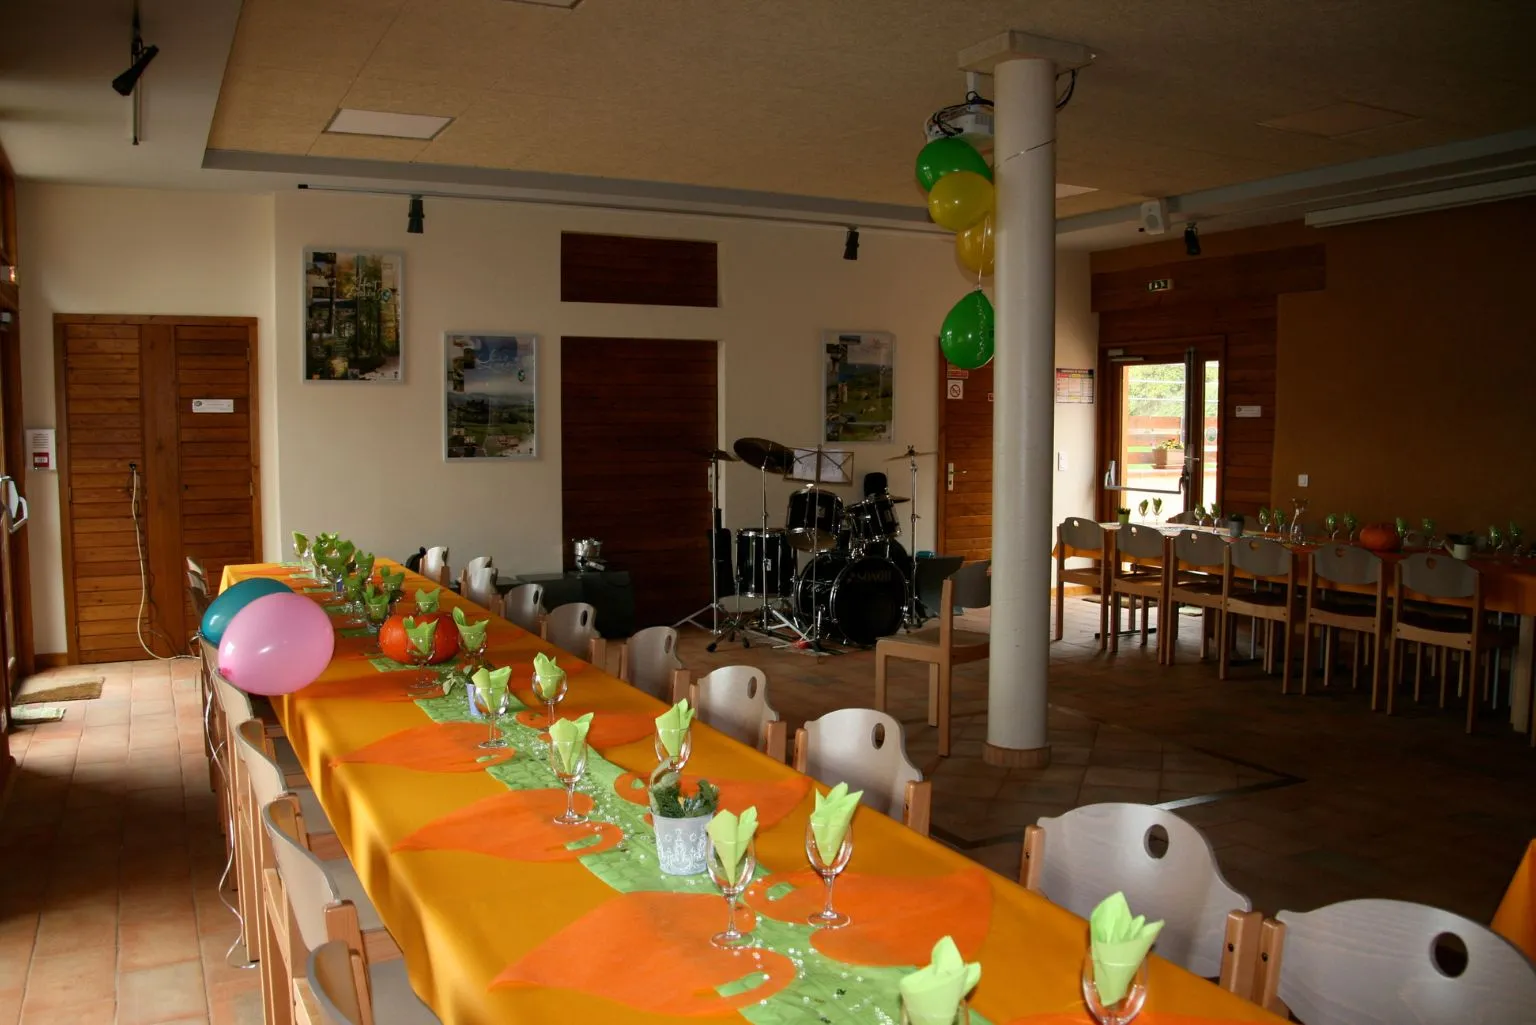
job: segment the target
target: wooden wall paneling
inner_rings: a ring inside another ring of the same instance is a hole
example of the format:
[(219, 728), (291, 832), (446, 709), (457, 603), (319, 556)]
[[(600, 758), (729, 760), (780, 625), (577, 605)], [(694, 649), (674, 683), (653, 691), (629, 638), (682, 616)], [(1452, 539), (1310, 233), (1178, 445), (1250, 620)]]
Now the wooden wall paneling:
[[(939, 491), (937, 545), (939, 554), (962, 557), (969, 561), (991, 558), (992, 522), (993, 404), (989, 399), (994, 381), (992, 364), (970, 372), (963, 382), (963, 398), (948, 399), (949, 365), (941, 353), (939, 374), (940, 432), (937, 473)], [(888, 471), (893, 493), (903, 493), (905, 464), (893, 463)], [(955, 464), (954, 490), (948, 490), (946, 480), (949, 463)]]
[(710, 503), (706, 453), (717, 446), (717, 343), (711, 341), (568, 337), (561, 342), (562, 466), (564, 537), (596, 537), (604, 542), (603, 556), (611, 568), (631, 572), (638, 626), (670, 624), (710, 601), (709, 551)]
[(715, 242), (564, 232), (561, 237), (561, 301), (647, 305), (718, 307), (718, 275), (717, 246)]

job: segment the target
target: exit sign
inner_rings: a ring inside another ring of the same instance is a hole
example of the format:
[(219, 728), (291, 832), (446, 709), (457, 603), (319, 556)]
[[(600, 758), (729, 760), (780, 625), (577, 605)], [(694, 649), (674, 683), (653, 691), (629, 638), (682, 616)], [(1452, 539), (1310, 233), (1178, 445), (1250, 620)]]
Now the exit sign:
[(1148, 281), (1147, 286), (1147, 290), (1152, 293), (1163, 292), (1171, 290), (1173, 286), (1172, 278), (1161, 278)]

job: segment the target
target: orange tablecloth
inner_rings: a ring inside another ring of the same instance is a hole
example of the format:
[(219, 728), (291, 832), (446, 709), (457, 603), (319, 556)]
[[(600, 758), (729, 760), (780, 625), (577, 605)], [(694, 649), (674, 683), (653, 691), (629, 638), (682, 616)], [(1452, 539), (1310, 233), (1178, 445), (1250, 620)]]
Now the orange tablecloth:
[[(1078, 993), (1086, 923), (958, 854), (865, 807), (856, 814), (854, 861), (837, 886), (838, 902), (855, 920), (847, 929), (813, 934), (802, 922), (810, 900), (803, 841), (811, 800), (809, 782), (790, 768), (699, 724), (688, 769), (719, 784), (727, 806), (755, 803), (764, 817), (757, 853), (770, 875), (748, 895), (765, 948), (730, 954), (710, 949), (707, 937), (724, 925), (724, 903), (704, 877), (668, 884), (654, 867), (643, 826), (627, 838), (611, 823), (566, 830), (547, 822), (563, 799), (533, 749), (537, 734), (521, 725), (508, 728), (516, 754), (479, 761), (486, 726), (461, 722), (464, 700), (403, 701), (406, 674), (375, 668), (365, 639), (339, 638), (334, 660), (315, 684), (276, 703), (283, 725), (372, 900), (405, 954), (414, 988), (449, 1025), (696, 1021), (847, 1023), (877, 1021), (874, 1006), (895, 1016), (895, 981), (948, 932), (985, 970), (972, 1007), (990, 1023), (1089, 1022)], [(621, 794), (602, 792), (596, 818), (625, 820), (642, 810), (628, 790), (654, 766), (650, 722), (663, 706), (639, 691), (561, 652), (571, 676), (565, 711), (594, 710), (595, 777), (606, 773)], [(1152, 959), (1146, 1025), (1279, 1020), (1173, 965)], [(532, 655), (551, 646), (499, 618), (490, 627), (489, 658), (515, 667), (513, 688), (527, 691)], [(226, 568), (223, 582), (293, 573), (276, 565)], [(486, 612), (445, 591), (445, 610), (461, 604), (477, 618)]]
[(1509, 885), (1491, 924), (1494, 931), (1516, 945), (1532, 960), (1536, 962), (1536, 839), (1529, 846)]

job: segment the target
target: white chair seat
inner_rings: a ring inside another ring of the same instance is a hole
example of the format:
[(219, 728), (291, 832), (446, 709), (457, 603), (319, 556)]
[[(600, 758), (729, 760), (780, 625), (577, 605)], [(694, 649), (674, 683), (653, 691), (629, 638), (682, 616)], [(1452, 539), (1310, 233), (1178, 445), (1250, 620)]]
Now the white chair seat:
[(296, 752), (286, 737), (273, 738), (274, 759), (285, 778), (297, 775), (301, 776), (305, 775), (303, 766)]
[(349, 860), (326, 861), (325, 867), (339, 896), (356, 904), (360, 930), (364, 932), (385, 928), (374, 905), (366, 893), (353, 865)]
[(297, 798), (304, 821), (304, 828), (307, 833), (319, 835), (334, 834), (334, 828), (330, 822), (315, 792), (309, 788), (298, 788), (292, 791)]
[(375, 1025), (436, 1025), (440, 1020), (416, 994), (410, 984), (404, 959), (370, 963), (368, 969)]

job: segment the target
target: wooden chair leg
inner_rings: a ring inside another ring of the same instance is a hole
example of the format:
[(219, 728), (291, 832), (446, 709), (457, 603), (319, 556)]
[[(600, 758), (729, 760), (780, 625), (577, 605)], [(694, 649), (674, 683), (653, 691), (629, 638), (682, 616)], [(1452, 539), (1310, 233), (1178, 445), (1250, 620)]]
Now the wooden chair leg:
[[(1469, 735), (1473, 732), (1477, 708), (1478, 690), (1475, 684), (1477, 676), (1476, 671), (1479, 653), (1474, 649), (1467, 654), (1466, 660), (1469, 664), (1469, 676), (1467, 690), (1466, 731)], [(1492, 661), (1489, 659), (1484, 662)]]
[(1223, 616), (1218, 628), (1220, 632), (1219, 645), (1218, 680), (1227, 680), (1229, 671), (1231, 640), (1228, 634), (1231, 617)]
[(1291, 656), (1290, 643), (1292, 628), (1291, 620), (1287, 618), (1278, 622), (1276, 631), (1280, 634), (1281, 640), (1278, 656), (1281, 661), (1282, 693), (1287, 692), (1291, 678), (1293, 660)]
[(937, 673), (937, 704), (938, 752), (941, 757), (949, 757), (951, 748), (951, 700), (952, 666), (947, 658), (942, 663), (933, 667)]
[[(1312, 668), (1312, 644), (1314, 628), (1310, 622), (1305, 622), (1303, 626), (1303, 650), (1302, 671), (1300, 683), (1300, 693), (1305, 696), (1308, 692)], [(1282, 694), (1287, 692), (1286, 679), (1282, 678)]]
[(1166, 605), (1166, 609), (1160, 612), (1160, 629), (1163, 635), (1163, 640), (1165, 663), (1170, 666), (1175, 664), (1178, 634), (1179, 605), (1177, 601), (1170, 600)]
[[(1108, 640), (1109, 652), (1117, 654), (1119, 649), (1120, 615), (1120, 593), (1112, 590), (1107, 599), (1110, 603), (1109, 617), (1110, 621)], [(1133, 594), (1130, 598), (1130, 620), (1133, 628), (1135, 621), (1135, 598)]]
[(1422, 700), (1422, 681), (1424, 669), (1424, 647), (1423, 642), (1414, 642), (1415, 657), (1416, 663), (1415, 667), (1413, 692), (1414, 700), (1416, 704)]
[(1207, 607), (1201, 610), (1201, 621), (1199, 657), (1202, 662), (1209, 657), (1209, 647), (1211, 624), (1211, 609)]
[(928, 726), (938, 726), (940, 722), (940, 663), (934, 662), (928, 664)]
[(1109, 611), (1107, 603), (1109, 596), (1106, 590), (1101, 589), (1097, 592), (1100, 598), (1099, 607), (1099, 650), (1106, 650), (1109, 642), (1108, 630), (1109, 624)]
[(1335, 647), (1335, 639), (1338, 631), (1333, 627), (1326, 627), (1324, 633), (1323, 656), (1324, 657), (1323, 684), (1324, 689), (1330, 689), (1333, 668), (1336, 656)]
[[(1399, 644), (1395, 636), (1389, 634), (1386, 640), (1388, 648), (1388, 664), (1386, 680), (1386, 713), (1389, 717), (1394, 711), (1394, 702), (1397, 679)], [(1417, 693), (1418, 682), (1416, 677), (1415, 687)]]
[(1379, 706), (1382, 667), (1379, 647), (1381, 638), (1375, 631), (1368, 634), (1361, 633), (1362, 640), (1369, 635), (1371, 643), (1368, 652), (1368, 658), (1371, 675), (1371, 702), (1370, 707), (1373, 712), (1378, 710)]
[(1142, 597), (1142, 615), (1140, 631), (1140, 644), (1143, 649), (1147, 647), (1149, 638), (1149, 628), (1150, 610), (1152, 603), (1152, 598)]
[(1062, 640), (1064, 631), (1064, 592), (1066, 584), (1062, 578), (1060, 571), (1063, 565), (1063, 561), (1058, 559), (1057, 564), (1058, 571), (1057, 578), (1057, 585), (1055, 591), (1055, 626), (1053, 640)]
[(887, 706), (887, 671), (888, 655), (882, 651), (877, 643), (875, 654), (875, 684), (874, 707), (880, 711), (885, 711)]
[(1363, 642), (1364, 633), (1356, 631), (1351, 633), (1351, 691), (1359, 691)]

